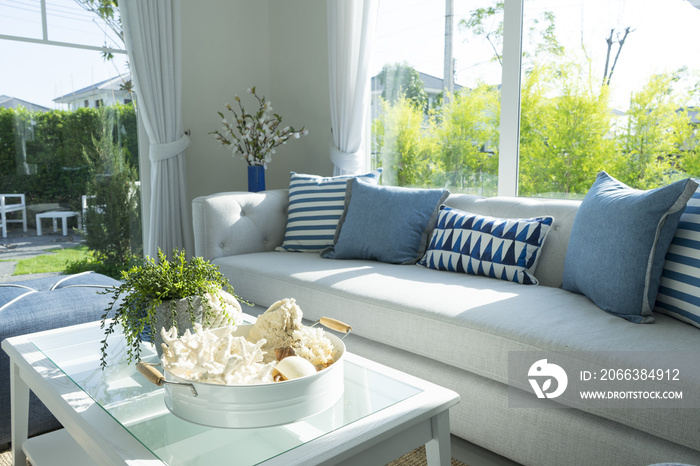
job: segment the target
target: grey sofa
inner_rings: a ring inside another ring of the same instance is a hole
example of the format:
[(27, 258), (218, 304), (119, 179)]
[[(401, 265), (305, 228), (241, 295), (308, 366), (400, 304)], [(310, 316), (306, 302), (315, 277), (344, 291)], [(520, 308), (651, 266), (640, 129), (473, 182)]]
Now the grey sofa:
[[(396, 265), (373, 261), (323, 259), (317, 254), (274, 251), (284, 239), (288, 202), (288, 190), (274, 190), (261, 193), (221, 193), (193, 200), (195, 254), (213, 261), (230, 280), (239, 295), (264, 307), (283, 297), (294, 297), (309, 320), (330, 315), (354, 326), (348, 350), (457, 391), (462, 399), (451, 411), (451, 434), (524, 465), (643, 465), (662, 462), (700, 463), (700, 409), (683, 407), (612, 409), (583, 403), (569, 407), (536, 408), (512, 407), (513, 395), (528, 387), (525, 379), (520, 386), (509, 377), (509, 355), (527, 352), (568, 353), (587, 360), (581, 363), (612, 368), (631, 362), (616, 359), (621, 351), (633, 357), (650, 352), (699, 352), (700, 329), (661, 314), (653, 324), (634, 324), (602, 311), (586, 297), (561, 289), (565, 253), (579, 201), (520, 198), (482, 198), (466, 195), (450, 195), (446, 205), (473, 213), (509, 218), (526, 218), (548, 214), (555, 217), (535, 271), (541, 285), (530, 286), (484, 277), (432, 270), (415, 265)], [(683, 389), (697, 394), (700, 389), (697, 379), (684, 381)]]
[[(0, 284), (0, 341), (15, 336), (98, 320), (101, 318), (111, 299), (111, 295), (101, 295), (97, 293), (109, 287), (120, 285), (118, 281), (103, 275), (89, 272), (81, 274), (58, 276)], [(10, 443), (10, 380), (9, 357), (4, 351), (0, 351), (0, 451)], [(30, 396), (29, 435), (32, 436), (61, 427), (59, 423), (36, 397), (32, 392)]]

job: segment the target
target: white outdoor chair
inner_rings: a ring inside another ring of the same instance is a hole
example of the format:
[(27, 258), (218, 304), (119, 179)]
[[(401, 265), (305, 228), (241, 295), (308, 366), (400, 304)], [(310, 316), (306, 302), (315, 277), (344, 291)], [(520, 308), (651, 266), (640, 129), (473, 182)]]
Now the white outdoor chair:
[[(0, 194), (0, 227), (2, 230), (2, 237), (7, 238), (7, 223), (22, 223), (24, 232), (27, 233), (27, 228), (25, 194)], [(11, 212), (21, 212), (22, 215), (21, 219), (7, 219), (7, 213)], [(17, 198), (20, 202), (8, 202), (8, 200)]]

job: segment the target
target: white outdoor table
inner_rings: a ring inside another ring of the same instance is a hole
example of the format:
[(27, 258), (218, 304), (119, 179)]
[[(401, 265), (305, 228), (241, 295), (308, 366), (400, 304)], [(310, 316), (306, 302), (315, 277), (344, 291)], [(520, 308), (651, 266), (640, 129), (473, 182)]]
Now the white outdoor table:
[[(297, 465), (332, 464), (362, 465), (385, 464), (424, 444), (430, 466), (449, 466), (451, 462), (449, 422), (449, 408), (459, 402), (459, 396), (452, 391), (347, 352), (344, 360), (345, 390), (340, 402), (322, 413), (288, 425), (255, 429), (226, 429), (201, 426), (179, 419), (168, 411), (164, 403), (164, 389), (153, 385), (141, 376), (133, 365), (126, 365), (123, 337), (117, 334), (110, 335), (110, 354), (115, 355), (104, 372), (99, 369), (100, 341), (105, 337), (97, 322), (9, 338), (2, 342), (2, 349), (10, 356), (12, 417), (12, 444), (15, 466), (24, 466), (26, 457), (36, 466), (44, 464), (156, 465), (231, 464)], [(63, 425), (65, 429), (27, 440), (29, 390), (33, 391)], [(151, 345), (151, 359), (158, 359)]]
[(78, 212), (64, 211), (51, 211), (47, 212), (36, 214), (37, 236), (42, 236), (41, 219), (50, 218), (52, 219), (53, 233), (57, 232), (57, 221), (59, 218), (62, 222), (62, 232), (63, 236), (67, 236), (67, 219), (78, 215)]

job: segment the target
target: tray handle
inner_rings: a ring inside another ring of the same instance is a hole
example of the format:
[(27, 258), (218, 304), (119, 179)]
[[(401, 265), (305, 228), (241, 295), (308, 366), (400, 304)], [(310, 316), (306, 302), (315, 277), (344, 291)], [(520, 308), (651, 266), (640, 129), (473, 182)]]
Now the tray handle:
[(351, 332), (352, 328), (351, 326), (343, 322), (333, 318), (327, 317), (321, 317), (319, 321), (313, 324), (312, 326), (319, 323), (324, 326), (328, 328), (338, 332), (347, 334)]
[(199, 395), (198, 394), (193, 384), (189, 383), (174, 382), (166, 380), (162, 373), (151, 364), (140, 361), (138, 361), (136, 365), (139, 372), (149, 381), (158, 386), (163, 386), (161, 385), (166, 384), (185, 386), (189, 387), (195, 397)]
[(136, 367), (141, 374), (149, 381), (154, 384), (158, 386), (162, 386), (166, 381), (162, 373), (156, 369), (154, 365), (141, 361), (137, 361)]

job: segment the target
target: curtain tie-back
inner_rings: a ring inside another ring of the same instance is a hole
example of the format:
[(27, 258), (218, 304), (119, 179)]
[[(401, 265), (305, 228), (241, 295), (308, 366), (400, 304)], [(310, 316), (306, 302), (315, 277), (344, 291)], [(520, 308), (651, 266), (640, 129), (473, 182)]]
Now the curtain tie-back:
[(177, 140), (169, 143), (154, 143), (149, 145), (149, 159), (154, 162), (165, 160), (175, 156), (184, 151), (190, 144), (190, 138), (186, 135), (184, 135)]
[(358, 173), (362, 168), (363, 164), (362, 149), (352, 152), (346, 152), (339, 149), (335, 144), (332, 137), (331, 139), (330, 144), (330, 159), (335, 165), (337, 167), (348, 173)]

